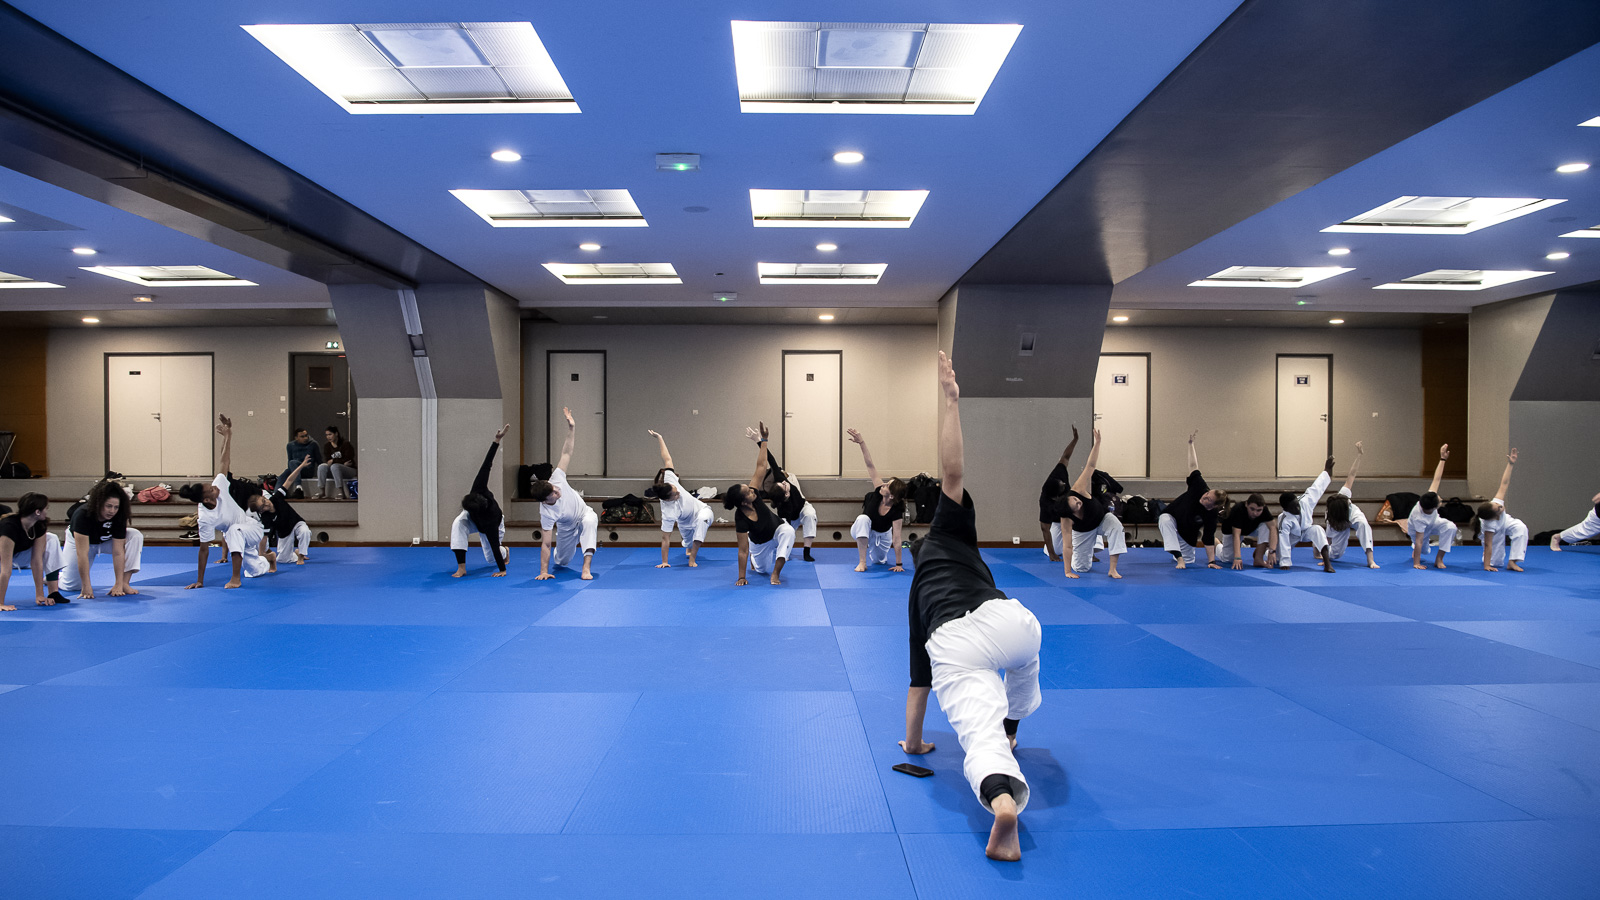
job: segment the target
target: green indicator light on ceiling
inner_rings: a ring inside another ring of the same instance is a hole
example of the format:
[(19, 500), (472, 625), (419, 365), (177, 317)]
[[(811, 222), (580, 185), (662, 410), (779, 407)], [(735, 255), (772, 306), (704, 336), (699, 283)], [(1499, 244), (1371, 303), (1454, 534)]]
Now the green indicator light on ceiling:
[(1301, 301), (1296, 301), (1297, 306), (1302, 306), (1307, 305), (1307, 302), (1303, 300), (1299, 300)]
[(684, 164), (677, 164), (675, 168), (680, 171), (687, 170), (688, 166)]

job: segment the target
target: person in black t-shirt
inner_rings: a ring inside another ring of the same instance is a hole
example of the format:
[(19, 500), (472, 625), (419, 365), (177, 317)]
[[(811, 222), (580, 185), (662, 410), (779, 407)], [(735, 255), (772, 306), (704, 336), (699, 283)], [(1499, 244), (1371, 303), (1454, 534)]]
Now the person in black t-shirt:
[(1195, 446), (1196, 430), (1188, 438), (1188, 460), (1191, 471), (1186, 481), (1187, 491), (1169, 504), (1158, 519), (1158, 526), (1162, 536), (1164, 549), (1173, 555), (1179, 570), (1196, 560), (1195, 548), (1199, 545), (1205, 547), (1208, 568), (1222, 568), (1216, 560), (1215, 533), (1219, 512), (1227, 503), (1227, 492), (1209, 488), (1199, 470)]
[(737, 585), (747, 585), (747, 567), (759, 574), (770, 574), (770, 584), (781, 584), (780, 575), (794, 544), (794, 530), (791, 524), (782, 520), (762, 499), (759, 490), (768, 469), (767, 443), (768, 427), (758, 422), (760, 431), (747, 428), (747, 436), (757, 443), (756, 471), (748, 483), (731, 485), (723, 498), (724, 508), (732, 511), (737, 534), (739, 552)]
[(803, 540), (803, 561), (814, 562), (811, 552), (817, 529), (817, 513), (815, 507), (806, 499), (798, 479), (781, 468), (769, 448), (767, 456), (769, 465), (764, 491), (778, 516), (796, 528), (797, 536)]
[(1071, 425), (1072, 437), (1042, 486), (1039, 499), (1039, 521), (1044, 544), (1044, 552), (1051, 561), (1061, 561), (1064, 549), (1058, 505), (1069, 490), (1071, 476), (1068, 465), (1079, 439), (1078, 430), (1075, 423)]
[(1254, 547), (1253, 567), (1270, 568), (1276, 564), (1278, 532), (1275, 526), (1275, 517), (1268, 511), (1266, 498), (1259, 493), (1251, 493), (1244, 502), (1231, 505), (1225, 515), (1219, 520), (1223, 531), (1216, 560), (1237, 570), (1243, 569), (1242, 549), (1246, 540), (1252, 542)]
[(900, 478), (881, 479), (876, 469), (865, 441), (856, 429), (846, 429), (850, 440), (860, 445), (872, 489), (863, 497), (863, 512), (852, 522), (851, 535), (857, 542), (859, 561), (855, 571), (862, 572), (867, 570), (869, 559), (875, 564), (886, 564), (892, 547), (895, 559), (891, 571), (904, 572), (901, 560), (901, 533), (905, 509), (906, 485)]
[(112, 556), (114, 584), (108, 593), (112, 597), (135, 595), (140, 591), (131, 587), (130, 579), (141, 568), (143, 534), (128, 525), (130, 501), (125, 490), (116, 482), (104, 479), (92, 488), (87, 499), (69, 524), (64, 549), (64, 565), (60, 581), (62, 590), (67, 593), (79, 592), (79, 599), (94, 599), (94, 593), (90, 577), (90, 568), (95, 557), (109, 549)]
[(964, 453), (958, 405), (959, 389), (949, 359), (939, 352), (939, 379), (945, 406), (940, 425), (941, 496), (928, 534), (911, 547), (915, 570), (908, 603), (911, 678), (906, 707), (906, 736), (899, 746), (909, 755), (932, 753), (935, 745), (923, 742), (923, 725), (929, 691), (935, 693), (965, 753), (963, 772), (982, 805), (996, 816), (985, 852), (993, 860), (1019, 861), (1018, 815), (1026, 806), (1030, 791), (1013, 754), (1018, 721), (1038, 709), (1041, 699), (1038, 677), (1041, 630), (1037, 619), (1020, 603), (997, 588), (978, 548), (972, 500), (964, 489)]
[(1055, 505), (1059, 519), (1057, 527), (1062, 535), (1071, 534), (1071, 558), (1063, 563), (1066, 578), (1077, 579), (1080, 573), (1090, 571), (1094, 558), (1093, 554), (1097, 541), (1105, 543), (1110, 557), (1109, 576), (1114, 579), (1122, 578), (1118, 571), (1118, 557), (1126, 553), (1125, 535), (1121, 521), (1110, 511), (1106, 501), (1094, 496), (1092, 484), (1101, 444), (1100, 429), (1094, 429), (1092, 447), (1085, 465), (1077, 480)]
[(59, 591), (58, 576), (63, 564), (60, 540), (49, 531), (48, 498), (43, 493), (27, 492), (19, 498), (17, 512), (0, 517), (0, 611), (15, 611), (15, 606), (4, 603), (13, 568), (32, 568), (37, 606), (48, 606), (71, 601)]
[[(503, 512), (488, 484), (494, 460), (503, 439), (511, 427), (508, 422), (496, 432), (490, 447), (470, 490), (461, 500), (462, 511), (453, 522), (451, 532), (451, 547), (458, 566), (452, 577), (457, 578), (466, 576), (466, 551), (472, 534), (476, 533), (486, 562), (493, 562), (497, 568), (490, 577), (505, 577), (510, 549), (503, 546), (505, 523)], [(562, 458), (562, 466), (566, 466), (570, 453), (570, 440)], [(586, 555), (584, 567), (587, 575), (588, 559)]]
[(257, 494), (248, 499), (248, 508), (257, 515), (274, 550), (274, 559), (281, 556), (280, 544), (291, 547), (295, 553), (295, 565), (304, 565), (309, 558), (311, 531), (304, 519), (288, 502), (288, 492), (293, 482), (310, 462), (309, 458), (302, 458), (296, 467), (286, 474), (283, 483), (268, 495)]

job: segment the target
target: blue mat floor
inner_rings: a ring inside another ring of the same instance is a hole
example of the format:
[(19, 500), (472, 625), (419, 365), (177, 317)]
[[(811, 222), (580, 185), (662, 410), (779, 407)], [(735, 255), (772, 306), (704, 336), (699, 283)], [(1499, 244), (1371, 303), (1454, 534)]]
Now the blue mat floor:
[(1594, 898), (1600, 878), (1600, 561), (1595, 548), (1532, 549), (1523, 575), (1472, 570), (1476, 548), (1466, 548), (1447, 572), (1410, 570), (1405, 548), (1379, 548), (1380, 570), (1174, 571), (1160, 550), (1132, 549), (1115, 583), (1098, 572), (1070, 582), (1036, 550), (985, 550), (1000, 585), (1034, 611), (1043, 626), (1042, 708), (1021, 725), (1018, 759), (1034, 793), (1023, 819), (1023, 862), (992, 863), (981, 853), (990, 821), (961, 775), (961, 748), (936, 704), (928, 713), (931, 779), (893, 773), (905, 716), (907, 573), (852, 573), (855, 551), (828, 549), (788, 565), (785, 585), (734, 586), (732, 549), (703, 551), (700, 568), (656, 570), (657, 548), (602, 548), (593, 580), (533, 581), (531, 550), (514, 552), (511, 578), (447, 578), (453, 563), (443, 549), (335, 548), (235, 591), (191, 590), (193, 551), (151, 548), (136, 596), (37, 609), (26, 573), (14, 576), (0, 624), (0, 732), (11, 766), (0, 799), (0, 898), (75, 898), (845, 897), (856, 898), (1118, 897), (1317, 898)]

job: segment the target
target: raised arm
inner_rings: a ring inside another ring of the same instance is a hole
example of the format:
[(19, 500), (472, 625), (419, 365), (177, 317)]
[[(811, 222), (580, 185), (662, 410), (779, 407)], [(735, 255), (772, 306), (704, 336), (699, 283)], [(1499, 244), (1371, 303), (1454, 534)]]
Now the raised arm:
[(860, 446), (866, 468), (873, 488), (876, 488), (883, 483), (878, 474), (865, 441), (858, 431), (854, 429), (846, 429), (850, 440)]
[(1072, 437), (1063, 452), (1059, 460), (1060, 464), (1064, 466), (1068, 464), (1077, 444), (1079, 440), (1079, 433), (1075, 423), (1071, 427), (1072, 433)]
[(1446, 462), (1449, 457), (1449, 453), (1448, 444), (1443, 444), (1440, 449), (1440, 455), (1432, 481), (1429, 488), (1429, 492), (1437, 493), (1439, 489), (1444, 471)]
[(1498, 491), (1494, 499), (1503, 503), (1508, 490), (1513, 470), (1518, 458), (1518, 450), (1513, 448), (1507, 456), (1508, 462), (1503, 474)]
[(658, 444), (658, 448), (663, 468), (674, 468), (673, 461), (663, 437), (659, 433), (652, 430), (647, 430), (647, 433), (656, 438)]
[(222, 473), (231, 473), (231, 420), (224, 415), (218, 414), (219, 423), (216, 427), (217, 433), (222, 436), (222, 445), (220, 459)]
[[(489, 449), (472, 486), (471, 492), (487, 496), (493, 496), (489, 486), (489, 479), (496, 454), (500, 448), (502, 439), (511, 426), (508, 424), (497, 431)], [(489, 537), (485, 533), (485, 538)]]
[(756, 469), (748, 485), (759, 492), (762, 484), (768, 471), (767, 444), (769, 437), (769, 431), (763, 422), (758, 422), (759, 432), (754, 429), (747, 428), (747, 436), (756, 443)]
[(959, 505), (964, 496), (964, 447), (959, 412), (959, 389), (951, 361), (941, 350), (939, 356), (939, 380), (944, 406), (940, 423), (939, 448), (942, 493)]
[(1072, 486), (1072, 490), (1087, 497), (1091, 487), (1093, 473), (1097, 465), (1099, 451), (1101, 444), (1101, 431), (1097, 428), (1092, 430), (1092, 443), (1090, 452), (1083, 469), (1079, 476)]
[(1362, 442), (1357, 441), (1355, 445), (1356, 454), (1343, 485), (1343, 488), (1353, 494), (1353, 489), (1356, 479), (1357, 472), (1363, 452), (1363, 447)]
[(564, 407), (563, 412), (567, 425), (567, 433), (564, 440), (556, 468), (565, 473), (570, 465), (570, 460), (575, 444), (575, 421), (569, 409)]
[(1194, 430), (1188, 438), (1187, 451), (1187, 459), (1190, 472), (1197, 471), (1200, 467), (1198, 461), (1195, 441), (1199, 430)]

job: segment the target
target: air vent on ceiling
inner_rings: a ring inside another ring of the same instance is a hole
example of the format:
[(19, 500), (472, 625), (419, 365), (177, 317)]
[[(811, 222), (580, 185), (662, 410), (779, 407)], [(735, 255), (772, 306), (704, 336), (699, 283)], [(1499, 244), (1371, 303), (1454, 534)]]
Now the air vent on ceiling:
[(1564, 238), (1600, 238), (1600, 225), (1590, 227), (1559, 235)]
[(543, 266), (565, 284), (576, 285), (669, 284), (682, 284), (680, 278), (671, 263), (616, 263), (570, 264), (548, 263)]
[(471, 113), (579, 113), (579, 108), (530, 22), (449, 22), (443, 23), (287, 25), (244, 25), (245, 30), (351, 114)]
[(1321, 231), (1340, 232), (1398, 234), (1466, 234), (1565, 202), (1560, 199), (1453, 197), (1402, 196), (1386, 204)]
[(868, 228), (909, 228), (928, 195), (926, 190), (902, 191), (818, 190), (752, 190), (750, 194), (753, 222), (756, 227), (845, 227)]
[(93, 266), (80, 268), (87, 271), (149, 287), (164, 286), (254, 286), (255, 283), (203, 266)]
[(736, 71), (743, 113), (863, 113), (969, 115), (975, 112), (1020, 32), (1021, 25), (986, 24), (863, 23), (733, 21), (732, 25)]
[(759, 282), (764, 285), (873, 285), (878, 283), (886, 268), (886, 264), (821, 264), (799, 263), (758, 263)]
[(26, 277), (3, 272), (0, 272), (0, 289), (43, 288), (62, 288), (62, 285), (34, 280)]
[(576, 225), (611, 227), (644, 227), (648, 224), (627, 190), (463, 190), (452, 190), (451, 194), (494, 227), (560, 227)]
[(1345, 267), (1284, 267), (1232, 266), (1203, 279), (1192, 282), (1188, 286), (1285, 288), (1292, 289), (1311, 284), (1353, 270)]
[(1402, 279), (1402, 281), (1377, 285), (1373, 289), (1441, 290), (1472, 291), (1482, 290), (1553, 273), (1538, 271), (1510, 270), (1471, 270), (1439, 269)]

